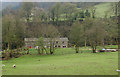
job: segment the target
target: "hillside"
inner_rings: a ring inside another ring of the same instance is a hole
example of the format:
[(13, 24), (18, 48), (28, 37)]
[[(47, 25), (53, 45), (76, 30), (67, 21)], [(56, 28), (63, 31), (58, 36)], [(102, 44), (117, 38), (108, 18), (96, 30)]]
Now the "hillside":
[[(92, 9), (93, 5), (96, 9), (96, 17), (101, 17), (99, 18), (103, 17), (101, 18), (105, 17), (106, 12), (108, 14), (107, 17), (113, 16), (113, 11), (111, 10), (112, 6), (110, 5), (113, 4), (109, 2), (99, 3), (86, 3), (82, 2), (84, 3), (81, 2), (79, 3), (73, 3), (76, 4), (78, 8), (82, 8), (89, 7), (89, 11), (91, 11), (91, 7)], [(5, 2), (3, 3), (2, 4), (2, 9), (4, 9), (8, 6), (10, 6), (14, 9), (15, 9), (19, 8), (21, 3), (9, 2)], [(45, 8), (43, 9), (49, 8), (56, 3), (47, 2), (47, 3), (42, 2), (44, 3), (37, 3), (37, 6), (40, 7)], [(79, 6), (78, 7), (78, 5), (79, 5)]]
[(96, 17), (103, 17), (101, 18), (105, 17), (105, 16), (106, 11), (108, 15), (106, 16), (109, 17), (113, 15), (113, 12), (111, 8), (112, 8), (110, 1), (109, 3), (102, 3), (95, 6), (96, 8)]

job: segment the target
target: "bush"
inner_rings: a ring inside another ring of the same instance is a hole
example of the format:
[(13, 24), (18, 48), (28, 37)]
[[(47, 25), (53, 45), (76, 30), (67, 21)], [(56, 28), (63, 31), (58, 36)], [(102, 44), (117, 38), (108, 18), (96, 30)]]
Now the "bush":
[(17, 58), (21, 56), (23, 54), (21, 53), (22, 49), (15, 49), (13, 50), (6, 50), (2, 52), (2, 60), (7, 60), (11, 58)]

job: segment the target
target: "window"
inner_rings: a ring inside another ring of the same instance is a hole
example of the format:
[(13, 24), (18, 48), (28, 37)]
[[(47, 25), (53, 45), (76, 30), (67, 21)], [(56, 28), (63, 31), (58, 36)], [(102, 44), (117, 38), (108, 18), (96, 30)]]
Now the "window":
[(64, 44), (64, 40), (62, 43)]
[(66, 48), (66, 46), (63, 46), (63, 48)]
[(54, 46), (57, 47), (57, 45)]
[(58, 44), (58, 41), (56, 41), (56, 44)]

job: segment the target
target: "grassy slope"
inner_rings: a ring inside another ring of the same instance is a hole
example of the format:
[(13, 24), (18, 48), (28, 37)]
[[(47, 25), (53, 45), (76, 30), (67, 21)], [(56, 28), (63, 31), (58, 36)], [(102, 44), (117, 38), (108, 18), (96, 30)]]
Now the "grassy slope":
[[(94, 6), (96, 9), (96, 14), (95, 12), (96, 17), (100, 18), (104, 18), (105, 16), (106, 11), (107, 13), (107, 17), (113, 16), (113, 12), (111, 8), (112, 8), (111, 5), (113, 3), (109, 2), (104, 2), (100, 4)], [(66, 15), (64, 14), (62, 14), (60, 20), (64, 20), (64, 18), (62, 18)], [(90, 13), (92, 11), (90, 9), (92, 8), (89, 8)], [(77, 9), (80, 10), (80, 8)]]
[(111, 3), (109, 2), (110, 3), (105, 2), (100, 4), (99, 4), (95, 6), (96, 8), (96, 16), (99, 17), (103, 17), (101, 18), (105, 17), (105, 12), (108, 11), (108, 17), (112, 16), (113, 15), (112, 11), (113, 12), (111, 8)]
[[(56, 49), (55, 55), (35, 55), (38, 53), (36, 53), (37, 51), (32, 49), (31, 53), (33, 53), (33, 55), (28, 55), (22, 56), (18, 58), (14, 58), (10, 60), (6, 61), (3, 61), (3, 65), (4, 64), (7, 66), (3, 67), (3, 72), (1, 72), (5, 75), (21, 75), (19, 74), (26, 75), (80, 75), (78, 74), (83, 75), (110, 75), (117, 74), (116, 70), (118, 65), (117, 64), (118, 57), (117, 52), (99, 53), (91, 53), (91, 51), (87, 51), (89, 53), (83, 53), (75, 54), (75, 52), (73, 48), (66, 48), (62, 49)], [(16, 64), (17, 68), (12, 68), (13, 63), (14, 64)], [(82, 50), (81, 48), (80, 50)], [(87, 50), (83, 50), (85, 51)], [(60, 55), (61, 54), (63, 55)]]

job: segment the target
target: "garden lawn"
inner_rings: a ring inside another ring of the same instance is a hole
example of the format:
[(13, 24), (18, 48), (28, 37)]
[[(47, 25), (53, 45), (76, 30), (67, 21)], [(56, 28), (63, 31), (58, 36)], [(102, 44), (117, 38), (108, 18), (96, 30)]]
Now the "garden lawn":
[[(118, 52), (111, 52), (95, 53), (91, 53), (91, 50), (84, 50), (80, 49), (80, 51), (77, 55), (75, 52), (73, 48), (64, 48), (60, 49), (56, 49), (54, 55), (37, 55), (37, 51), (35, 49), (31, 49), (31, 51), (32, 55), (25, 55), (18, 58), (13, 58), (7, 61), (3, 61), (1, 62), (7, 66), (3, 67), (2, 72), (3, 75), (117, 75), (118, 73), (116, 71), (118, 67)], [(16, 68), (11, 67), (13, 66), (11, 65), (16, 64)], [(83, 53), (86, 52), (88, 53)], [(82, 50), (82, 54), (81, 52)]]

